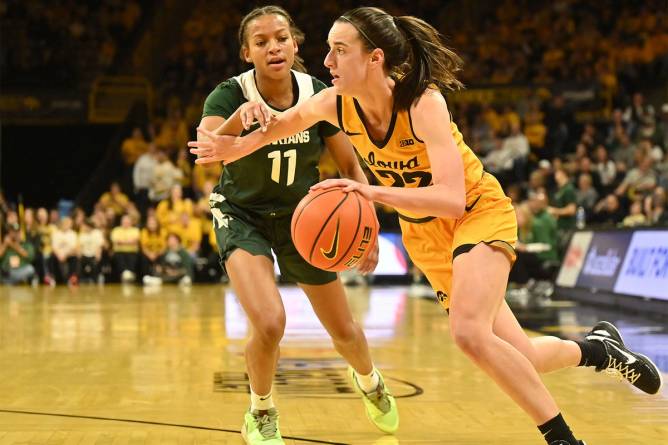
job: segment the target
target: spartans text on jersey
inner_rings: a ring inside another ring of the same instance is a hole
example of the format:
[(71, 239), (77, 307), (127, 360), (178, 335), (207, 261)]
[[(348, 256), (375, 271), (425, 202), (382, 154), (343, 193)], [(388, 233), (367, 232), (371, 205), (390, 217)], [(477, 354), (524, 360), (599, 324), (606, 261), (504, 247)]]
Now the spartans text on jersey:
[(272, 145), (281, 145), (288, 144), (303, 143), (307, 143), (310, 141), (310, 137), (309, 130), (305, 130), (296, 134), (284, 139), (280, 139), (272, 143)]

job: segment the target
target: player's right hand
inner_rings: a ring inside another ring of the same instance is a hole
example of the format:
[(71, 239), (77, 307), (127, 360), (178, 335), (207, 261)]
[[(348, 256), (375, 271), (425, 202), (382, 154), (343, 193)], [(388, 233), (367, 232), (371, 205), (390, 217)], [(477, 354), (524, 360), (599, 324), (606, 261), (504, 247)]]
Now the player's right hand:
[(253, 122), (258, 121), (262, 131), (265, 132), (269, 123), (273, 117), (271, 112), (265, 104), (253, 101), (249, 101), (241, 105), (239, 109), (240, 113), (240, 118), (244, 129), (249, 130), (253, 123)]

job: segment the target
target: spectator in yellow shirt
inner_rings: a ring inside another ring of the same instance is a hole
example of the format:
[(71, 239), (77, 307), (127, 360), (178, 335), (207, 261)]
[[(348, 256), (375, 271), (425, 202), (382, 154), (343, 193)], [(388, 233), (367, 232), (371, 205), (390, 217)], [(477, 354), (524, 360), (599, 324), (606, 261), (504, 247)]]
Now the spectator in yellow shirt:
[(138, 228), (134, 226), (130, 215), (124, 214), (121, 219), (121, 225), (113, 229), (111, 233), (111, 238), (113, 251), (112, 260), (116, 269), (120, 274), (122, 282), (130, 282), (134, 281), (136, 277), (135, 272), (137, 268), (139, 253), (140, 233)]
[(170, 110), (168, 118), (161, 124), (160, 131), (156, 139), (157, 145), (165, 150), (169, 153), (174, 153), (179, 149), (186, 146), (188, 139), (188, 133), (186, 123), (182, 118), (179, 108)]
[(110, 187), (109, 191), (104, 193), (99, 199), (98, 203), (105, 211), (110, 208), (117, 217), (123, 214), (127, 211), (130, 202), (128, 197), (122, 192), (118, 182), (113, 182)]
[(165, 230), (161, 228), (155, 215), (148, 215), (146, 225), (141, 231), (140, 243), (142, 255), (141, 258), (141, 276), (152, 275), (155, 267), (161, 256), (165, 251), (167, 243), (167, 234)]
[(132, 132), (132, 136), (125, 139), (122, 144), (121, 151), (124, 162), (126, 166), (133, 166), (140, 156), (148, 151), (148, 144), (144, 138), (142, 131), (139, 127), (135, 127)]
[(180, 216), (179, 224), (172, 227), (170, 231), (177, 234), (181, 240), (183, 246), (191, 256), (195, 257), (200, 247), (202, 236), (202, 231), (200, 222), (197, 218), (192, 218), (190, 214), (186, 212), (182, 212)]
[(193, 215), (193, 205), (191, 199), (184, 199), (182, 188), (178, 183), (170, 188), (170, 197), (160, 202), (156, 209), (156, 214), (159, 224), (169, 232), (174, 231), (173, 227), (178, 225), (180, 216), (184, 212), (191, 216)]

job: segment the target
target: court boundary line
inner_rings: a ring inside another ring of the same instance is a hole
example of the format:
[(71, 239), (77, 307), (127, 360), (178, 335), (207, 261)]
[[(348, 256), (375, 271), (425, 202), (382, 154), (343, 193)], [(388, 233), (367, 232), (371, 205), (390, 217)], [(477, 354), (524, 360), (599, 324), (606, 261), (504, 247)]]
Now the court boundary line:
[[(183, 424), (132, 419), (116, 418), (97, 416), (93, 416), (69, 414), (18, 410), (0, 409), (0, 413), (5, 413), (31, 415), (59, 417), (72, 418), (90, 420), (96, 420), (131, 423), (158, 426), (163, 426), (201, 430), (210, 431), (214, 431), (237, 434), (241, 434), (240, 430), (236, 430), (203, 426)], [(344, 442), (339, 442), (324, 440), (303, 438), (294, 436), (281, 436), (285, 439), (312, 443), (332, 445), (351, 445)]]

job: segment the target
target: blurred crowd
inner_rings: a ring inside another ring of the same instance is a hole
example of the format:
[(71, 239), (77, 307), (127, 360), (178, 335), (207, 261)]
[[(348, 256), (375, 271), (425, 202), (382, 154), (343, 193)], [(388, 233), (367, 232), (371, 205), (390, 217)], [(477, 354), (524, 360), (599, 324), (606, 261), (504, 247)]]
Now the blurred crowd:
[[(626, 94), (640, 83), (668, 77), (668, 11), (664, 0), (623, 0), (613, 3), (582, 0), (562, 0), (551, 2), (524, 0), (506, 0), (502, 2), (476, 2), (461, 9), (463, 2), (443, 3), (437, 0), (387, 0), (380, 5), (395, 16), (409, 14), (425, 18), (444, 35), (448, 44), (464, 59), (465, 69), (460, 76), (467, 86), (521, 84), (547, 85), (561, 82), (593, 84), (602, 95), (613, 96), (620, 92)], [(250, 66), (239, 60), (238, 26), (249, 5), (241, 0), (199, 1), (184, 26), (182, 37), (168, 55), (159, 97), (179, 97), (186, 105), (191, 100), (198, 103), (221, 81), (245, 70)], [(350, 0), (314, 3), (301, 0), (276, 1), (291, 14), (297, 26), (305, 32), (306, 40), (299, 51), (309, 72), (327, 82), (329, 75), (322, 63), (327, 49), (325, 42), (331, 23), (345, 10), (359, 6), (358, 2)], [(467, 9), (475, 11), (467, 15)]]
[[(29, 282), (35, 284), (42, 282), (47, 285), (63, 283), (73, 286), (83, 283), (121, 282), (154, 285), (165, 283), (176, 283), (187, 286), (196, 280), (205, 282), (218, 281), (222, 278), (207, 195), (194, 199), (185, 197), (180, 183), (177, 179), (162, 196), (152, 195), (144, 214), (128, 196), (122, 192), (118, 183), (112, 183), (110, 189), (101, 196), (92, 213), (88, 215), (81, 207), (62, 212), (58, 209), (11, 208), (3, 203), (3, 234), (0, 246), (0, 262), (4, 281), (11, 283)], [(212, 182), (208, 181), (206, 187), (212, 188)]]
[(0, 3), (0, 14), (2, 43), (0, 47), (1, 75), (3, 86), (14, 86), (45, 85), (48, 78), (48, 86), (73, 86), (89, 81), (96, 75), (112, 65), (116, 55), (138, 23), (142, 15), (141, 0), (102, 0), (94, 2), (85, 2), (74, 0), (28, 1), (16, 0), (5, 0)]
[[(466, 83), (541, 84), (517, 100), (494, 103), (454, 100), (449, 103), (455, 122), (488, 171), (497, 176), (515, 205), (519, 227), (518, 260), (511, 278), (516, 282), (553, 277), (572, 231), (586, 227), (668, 226), (668, 105), (644, 96), (640, 85), (668, 79), (668, 12), (658, 0), (642, 2), (620, 1), (613, 11), (608, 3), (563, 0), (537, 6), (538, 2), (503, 3), (487, 11), (483, 27), (462, 19), (455, 24), (437, 0), (400, 1), (385, 2), (386, 10), (398, 15), (408, 11), (438, 24), (467, 62), (462, 76)], [(227, 2), (199, 2), (185, 24), (180, 42), (166, 57), (168, 62), (160, 88), (158, 109), (165, 111), (146, 128), (134, 128), (120, 146), (124, 171), (99, 199), (92, 210), (31, 208), (0, 200), (0, 263), (3, 279), (8, 282), (65, 283), (119, 281), (149, 285), (225, 279), (218, 262), (207, 196), (220, 177), (222, 166), (196, 166), (185, 147), (201, 117), (203, 99), (217, 83), (248, 68), (238, 60), (237, 27), (247, 6), (239, 0)], [(67, 38), (91, 46), (96, 57), (103, 58), (101, 46), (135, 25), (141, 13), (138, 2), (100, 1), (93, 6), (62, 0), (50, 8), (33, 8), (31, 2), (7, 1), (0, 8), (3, 18), (12, 17), (15, 30), (39, 26), (46, 39), (66, 29)], [(325, 34), (332, 20), (353, 1), (307, 7), (303, 1), (277, 2), (286, 7), (314, 45), (305, 45), (299, 52), (317, 75), (325, 48)], [(550, 86), (562, 81), (593, 82), (611, 98), (602, 112), (590, 119), (576, 119), (578, 104)], [(20, 61), (12, 43), (2, 50), (3, 64), (30, 71), (30, 64), (56, 64), (65, 76), (69, 68), (52, 48), (43, 52), (40, 40), (24, 39), (23, 49), (41, 60)], [(399, 230), (394, 210), (380, 206), (377, 211), (383, 230)], [(325, 151), (320, 166), (321, 178), (337, 176), (336, 166)]]

